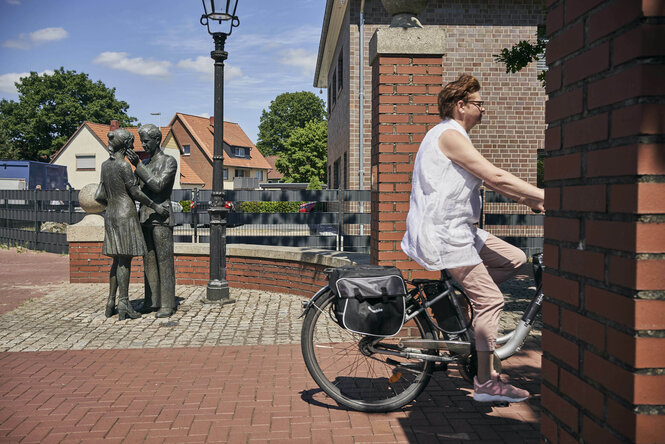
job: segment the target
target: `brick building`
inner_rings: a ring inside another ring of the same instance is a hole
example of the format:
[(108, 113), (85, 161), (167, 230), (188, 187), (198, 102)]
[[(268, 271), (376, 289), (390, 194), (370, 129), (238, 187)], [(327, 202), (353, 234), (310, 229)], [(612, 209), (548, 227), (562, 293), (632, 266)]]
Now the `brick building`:
[[(213, 170), (212, 162), (213, 154), (214, 128), (213, 117), (208, 118), (181, 113), (176, 113), (169, 124), (170, 132), (180, 150), (181, 156), (181, 180), (182, 188), (190, 188), (211, 189)], [(224, 139), (223, 149), (224, 167), (223, 172), (224, 190), (234, 190), (234, 178), (255, 178), (262, 182), (268, 180), (268, 173), (272, 167), (251, 141), (239, 125), (236, 123), (224, 121)]]
[[(435, 97), (422, 98), (413, 95), (427, 92), (427, 83), (442, 85), (456, 78), (459, 73), (471, 73), (480, 80), (487, 111), (485, 122), (470, 134), (475, 145), (490, 161), (532, 183), (536, 182), (537, 150), (543, 148), (545, 122), (545, 92), (537, 78), (536, 64), (532, 64), (518, 74), (506, 74), (504, 66), (494, 61), (494, 55), (520, 40), (535, 40), (538, 26), (545, 23), (544, 1), (510, 0), (430, 0), (426, 8), (418, 17), (425, 29), (440, 29), (445, 36), (442, 42), (444, 56), (437, 65), (429, 68), (419, 84), (407, 85), (410, 71), (403, 67), (393, 72), (384, 67), (380, 75), (396, 75), (392, 101), (381, 104), (396, 111), (410, 108), (414, 115), (414, 123), (420, 123), (424, 132), (439, 121)], [(359, 189), (359, 167), (363, 164), (363, 189), (371, 188), (370, 156), (372, 117), (372, 72), (369, 46), (376, 29), (389, 27), (391, 17), (379, 0), (351, 0), (344, 2), (327, 0), (314, 81), (316, 87), (327, 88), (329, 113), (328, 134), (328, 175), (330, 188)], [(411, 152), (420, 140), (404, 140), (403, 150)]]

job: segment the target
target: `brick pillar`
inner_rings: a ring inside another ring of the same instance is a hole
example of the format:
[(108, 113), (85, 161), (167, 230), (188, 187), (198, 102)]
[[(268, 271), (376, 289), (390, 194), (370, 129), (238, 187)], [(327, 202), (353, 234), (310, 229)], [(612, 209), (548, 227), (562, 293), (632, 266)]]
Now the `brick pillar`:
[(372, 133), (371, 156), (372, 201), (371, 244), (370, 251), (372, 264), (397, 265), (408, 278), (438, 276), (438, 273), (427, 273), (401, 251), (400, 245), (404, 232), (411, 188), (411, 175), (417, 150), (426, 132), (440, 121), (437, 104), (437, 95), (442, 87), (442, 64), (444, 35), (440, 29), (412, 29), (389, 28), (377, 30), (370, 42), (370, 57), (372, 69)]
[(542, 373), (543, 377), (541, 430), (546, 443), (568, 442), (603, 443), (626, 442), (646, 443), (665, 442), (665, 182), (665, 49), (665, 7), (658, 1), (627, 1), (581, 2), (577, 0), (548, 1), (548, 89), (545, 174), (546, 185), (545, 258), (546, 262)]

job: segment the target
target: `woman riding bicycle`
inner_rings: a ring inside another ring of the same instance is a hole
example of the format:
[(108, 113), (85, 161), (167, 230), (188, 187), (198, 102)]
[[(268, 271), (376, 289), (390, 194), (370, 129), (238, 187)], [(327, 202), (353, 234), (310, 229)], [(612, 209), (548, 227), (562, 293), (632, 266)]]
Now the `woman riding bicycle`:
[(407, 229), (401, 245), (404, 252), (427, 270), (447, 270), (464, 289), (471, 301), (474, 311), (475, 346), (478, 358), (478, 371), (474, 383), (474, 399), (478, 401), (522, 401), (530, 397), (528, 392), (501, 381), (498, 374), (491, 372), (499, 319), (504, 303), (503, 295), (496, 285), (514, 276), (526, 260), (524, 252), (473, 225), (479, 221), (481, 206), (479, 188), (482, 183), (501, 194), (538, 211), (544, 211), (544, 191), (495, 166), (480, 154), (472, 143), (467, 133), (481, 121), (485, 111), (480, 93), (480, 83), (472, 76), (464, 73), (455, 81), (447, 84), (438, 95), (438, 108), (442, 121), (427, 133), (419, 148), (414, 165)]

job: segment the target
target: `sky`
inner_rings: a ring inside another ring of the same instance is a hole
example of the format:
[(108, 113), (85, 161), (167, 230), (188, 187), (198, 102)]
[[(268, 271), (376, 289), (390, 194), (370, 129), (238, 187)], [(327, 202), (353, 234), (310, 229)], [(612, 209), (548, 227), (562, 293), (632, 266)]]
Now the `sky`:
[[(213, 61), (209, 55), (214, 47), (212, 38), (200, 23), (203, 7), (199, 0), (0, 0), (0, 98), (18, 100), (14, 82), (30, 72), (45, 73), (60, 68), (86, 73), (94, 81), (101, 80), (108, 88), (116, 88), (116, 98), (129, 104), (128, 115), (136, 117), (141, 124), (152, 123), (166, 126), (176, 112), (208, 117), (213, 115)], [(252, 141), (256, 143), (261, 113), (282, 92), (311, 91), (325, 101), (325, 94), (312, 86), (325, 4), (324, 0), (290, 0), (286, 2), (271, 0), (239, 0), (237, 10), (240, 22), (226, 41), (227, 60), (225, 64), (224, 120), (239, 123)]]

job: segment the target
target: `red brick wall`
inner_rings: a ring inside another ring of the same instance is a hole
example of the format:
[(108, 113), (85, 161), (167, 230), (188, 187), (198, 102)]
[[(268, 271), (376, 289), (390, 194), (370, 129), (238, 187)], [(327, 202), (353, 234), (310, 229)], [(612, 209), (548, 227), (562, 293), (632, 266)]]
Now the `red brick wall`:
[(372, 76), (373, 86), (371, 166), (372, 196), (371, 242), (370, 251), (372, 263), (398, 266), (407, 278), (428, 277), (438, 277), (438, 273), (427, 272), (405, 255), (399, 247), (405, 230), (411, 187), (410, 179), (417, 150), (426, 132), (440, 121), (437, 106), (437, 95), (441, 88), (442, 56), (378, 56), (373, 65)]
[(545, 174), (546, 186), (545, 259), (546, 266), (543, 343), (542, 433), (546, 442), (665, 442), (665, 254), (665, 91), (664, 2), (615, 0), (607, 1), (550, 0), (547, 21), (548, 43), (547, 118)]
[[(227, 256), (227, 278), (230, 287), (252, 289), (291, 294), (310, 297), (327, 283), (323, 270), (328, 267), (323, 265), (262, 258), (248, 258), (233, 256)], [(99, 283), (108, 282), (111, 263), (111, 259), (101, 254), (102, 242), (92, 242), (88, 243), (70, 242), (70, 283)], [(176, 285), (195, 285), (206, 286), (209, 280), (209, 257), (205, 255), (175, 255)], [(143, 283), (143, 265), (141, 256), (132, 260), (131, 283)]]

